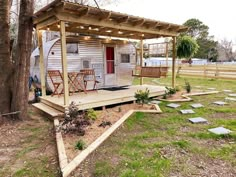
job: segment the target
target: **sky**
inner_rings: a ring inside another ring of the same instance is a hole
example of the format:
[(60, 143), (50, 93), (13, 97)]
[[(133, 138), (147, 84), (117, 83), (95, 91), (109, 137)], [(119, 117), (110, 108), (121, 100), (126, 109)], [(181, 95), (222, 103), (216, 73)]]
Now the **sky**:
[(191, 18), (197, 18), (209, 27), (209, 31), (210, 35), (214, 35), (215, 39), (220, 41), (225, 38), (228, 40), (232, 40), (235, 45), (236, 43), (236, 1), (234, 0), (186, 0), (119, 0), (119, 2), (104, 6), (103, 8), (105, 9), (119, 12), (142, 17), (149, 18), (156, 20), (161, 21), (178, 24), (182, 24)]

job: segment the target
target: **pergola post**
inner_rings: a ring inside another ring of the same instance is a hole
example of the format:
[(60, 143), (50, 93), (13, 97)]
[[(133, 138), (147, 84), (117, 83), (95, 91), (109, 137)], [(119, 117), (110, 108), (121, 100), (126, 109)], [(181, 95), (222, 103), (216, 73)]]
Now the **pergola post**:
[(166, 42), (166, 66), (168, 66), (168, 42)]
[(66, 42), (65, 26), (65, 22), (64, 21), (60, 21), (60, 30), (61, 46), (61, 54), (62, 64), (63, 80), (64, 96), (64, 105), (69, 105), (69, 97), (68, 80), (67, 63), (67, 59)]
[(40, 72), (40, 76), (41, 86), (42, 96), (46, 96), (45, 78), (45, 74), (44, 59), (43, 47), (42, 34), (42, 30), (37, 30), (38, 41), (39, 53), (40, 54), (39, 57), (40, 62), (39, 60)]
[(176, 37), (172, 37), (173, 40), (172, 41), (173, 52), (172, 55), (172, 87), (175, 88), (175, 79), (176, 81), (175, 72), (175, 67), (176, 53)]
[[(143, 39), (141, 39), (140, 42), (140, 66), (142, 69), (143, 65)], [(140, 77), (140, 85), (143, 85), (143, 77)]]

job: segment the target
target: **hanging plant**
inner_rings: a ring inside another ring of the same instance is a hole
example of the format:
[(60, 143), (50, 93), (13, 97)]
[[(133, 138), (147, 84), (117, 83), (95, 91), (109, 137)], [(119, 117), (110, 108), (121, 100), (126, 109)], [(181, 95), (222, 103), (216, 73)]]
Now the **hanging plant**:
[(180, 37), (177, 44), (177, 57), (180, 58), (184, 58), (189, 59), (195, 55), (193, 54), (196, 54), (199, 48), (199, 46), (196, 41), (196, 40), (189, 36), (182, 36), (184, 37)]

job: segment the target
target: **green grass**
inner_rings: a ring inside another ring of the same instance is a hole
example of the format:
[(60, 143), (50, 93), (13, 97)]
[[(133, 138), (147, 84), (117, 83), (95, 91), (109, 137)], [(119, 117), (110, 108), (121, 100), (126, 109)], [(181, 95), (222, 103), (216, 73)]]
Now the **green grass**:
[(25, 155), (25, 154), (30, 152), (38, 148), (40, 146), (37, 144), (35, 145), (29, 146), (23, 149), (17, 153), (16, 157), (19, 158), (20, 158)]
[(8, 148), (10, 149), (9, 154), (4, 154), (10, 158), (3, 164), (0, 169), (0, 176), (27, 177), (54, 177), (59, 175), (57, 160), (56, 148), (55, 143), (55, 138), (53, 135), (53, 123), (49, 121), (39, 114), (34, 112), (30, 106), (29, 113), (30, 119), (15, 123), (13, 127), (16, 132), (14, 136), (10, 146)]
[[(167, 101), (160, 104), (163, 114), (147, 114), (138, 112), (133, 114), (124, 124), (124, 125), (105, 141), (92, 157), (90, 166), (91, 173), (98, 177), (103, 176), (138, 177), (147, 177), (170, 176), (174, 174), (177, 176), (193, 176), (200, 173), (201, 169), (193, 165), (195, 163), (185, 163), (189, 160), (197, 160), (196, 163), (200, 161), (209, 164), (214, 160), (223, 162), (227, 164), (228, 170), (236, 168), (236, 162), (235, 158), (236, 150), (236, 119), (236, 102), (231, 102), (227, 105), (223, 106), (218, 106), (211, 103), (220, 100), (224, 101), (227, 94), (223, 92), (217, 94), (201, 96), (193, 96), (193, 102), (180, 103), (182, 107), (175, 109), (166, 107)], [(236, 92), (236, 86), (235, 81), (228, 81), (211, 79), (195, 78), (190, 78), (178, 77), (177, 84), (182, 90), (186, 79), (193, 88), (200, 85), (205, 90), (210, 87), (214, 87), (221, 91), (224, 89), (230, 89)], [(148, 78), (144, 78), (146, 84), (156, 84), (170, 87), (171, 79), (170, 77), (158, 79)], [(223, 126), (234, 131), (229, 135), (214, 135), (206, 130), (218, 126)], [(190, 115), (184, 115), (180, 114), (180, 109), (191, 109), (190, 103), (202, 103), (205, 107), (194, 110), (196, 114)], [(200, 116), (206, 118), (210, 124), (191, 124), (187, 119), (191, 117), (198, 117)], [(139, 80), (135, 79), (133, 84), (139, 84)]]
[(24, 176), (31, 177), (53, 177), (55, 176), (55, 172), (51, 169), (49, 167), (49, 162), (47, 157), (40, 157), (39, 160), (36, 160), (32, 159), (29, 161), (25, 163), (24, 167), (19, 169), (14, 173), (13, 177), (26, 177)]

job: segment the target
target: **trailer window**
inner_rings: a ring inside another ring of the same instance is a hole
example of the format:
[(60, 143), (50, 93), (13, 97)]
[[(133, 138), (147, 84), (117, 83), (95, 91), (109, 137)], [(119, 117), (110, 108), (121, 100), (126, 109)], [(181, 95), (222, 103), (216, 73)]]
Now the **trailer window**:
[(130, 55), (128, 54), (121, 54), (121, 63), (130, 63)]
[(67, 48), (67, 53), (78, 53), (78, 43), (68, 43), (66, 44)]

